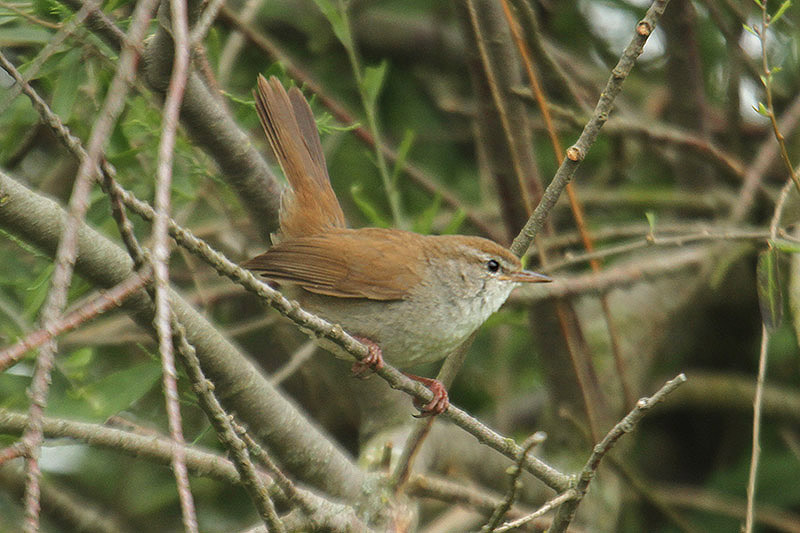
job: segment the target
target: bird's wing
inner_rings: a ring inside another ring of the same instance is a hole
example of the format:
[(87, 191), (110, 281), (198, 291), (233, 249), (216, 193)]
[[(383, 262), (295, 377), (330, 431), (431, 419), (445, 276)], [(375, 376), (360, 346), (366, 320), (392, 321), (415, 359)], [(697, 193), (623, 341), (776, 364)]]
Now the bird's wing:
[(310, 292), (346, 298), (366, 298), (376, 300), (396, 300), (406, 298), (411, 290), (421, 280), (421, 270), (425, 265), (422, 251), (424, 237), (410, 232), (372, 228), (352, 230), (348, 229), (336, 230), (317, 235), (288, 239), (277, 244), (266, 252), (241, 265), (271, 280), (296, 284)]

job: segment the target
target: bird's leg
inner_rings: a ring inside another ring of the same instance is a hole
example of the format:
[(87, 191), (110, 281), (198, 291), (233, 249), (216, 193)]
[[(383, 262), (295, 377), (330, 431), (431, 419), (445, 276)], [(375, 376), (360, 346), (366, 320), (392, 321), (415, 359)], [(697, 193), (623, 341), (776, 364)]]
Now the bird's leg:
[[(425, 404), (415, 398), (413, 404), (421, 413), (415, 417), (421, 418), (439, 415), (449, 407), (449, 398), (445, 386), (438, 380), (419, 376), (403, 372), (409, 378), (419, 382), (433, 392), (433, 399)], [(381, 369), (384, 365), (381, 347), (369, 338), (357, 336), (352, 336), (369, 348), (369, 353), (366, 357), (352, 364), (351, 371), (356, 378), (367, 378), (371, 373)]]

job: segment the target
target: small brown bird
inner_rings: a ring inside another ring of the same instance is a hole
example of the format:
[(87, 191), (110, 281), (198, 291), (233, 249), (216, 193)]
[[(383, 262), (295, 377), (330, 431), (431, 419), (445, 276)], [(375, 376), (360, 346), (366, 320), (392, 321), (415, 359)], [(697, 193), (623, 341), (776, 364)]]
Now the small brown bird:
[[(393, 365), (403, 368), (444, 359), (503, 304), (514, 287), (520, 283), (552, 281), (548, 276), (523, 270), (519, 259), (499, 244), (479, 237), (455, 235), (439, 236), (423, 235), (395, 229), (366, 228), (348, 229), (340, 206), (331, 186), (313, 114), (299, 89), (293, 87), (288, 93), (276, 78), (259, 76), (256, 96), (256, 108), (270, 145), (290, 184), (281, 199), (280, 228), (275, 244), (266, 252), (246, 262), (242, 265), (277, 283), (306, 310), (342, 327), (370, 347), (370, 356), (352, 367), (355, 373), (381, 368), (384, 359)], [(436, 415), (446, 410), (449, 404), (446, 390), (439, 381), (408, 374), (434, 391), (434, 400), (419, 407), (423, 415)]]

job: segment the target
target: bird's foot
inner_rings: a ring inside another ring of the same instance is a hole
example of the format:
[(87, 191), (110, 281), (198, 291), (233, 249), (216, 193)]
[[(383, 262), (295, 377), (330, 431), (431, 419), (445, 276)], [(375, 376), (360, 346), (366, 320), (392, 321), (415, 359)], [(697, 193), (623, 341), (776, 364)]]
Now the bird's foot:
[(434, 379), (419, 376), (403, 372), (405, 375), (411, 379), (419, 382), (428, 388), (433, 394), (433, 399), (424, 405), (419, 399), (415, 398), (413, 402), (415, 407), (421, 412), (417, 415), (413, 415), (417, 418), (422, 418), (439, 415), (449, 408), (449, 399), (447, 391), (441, 381)]
[(361, 343), (368, 347), (369, 353), (365, 358), (355, 362), (351, 367), (351, 371), (354, 376), (363, 379), (367, 378), (374, 372), (381, 369), (384, 365), (382, 351), (378, 344), (371, 340), (365, 337), (353, 336)]

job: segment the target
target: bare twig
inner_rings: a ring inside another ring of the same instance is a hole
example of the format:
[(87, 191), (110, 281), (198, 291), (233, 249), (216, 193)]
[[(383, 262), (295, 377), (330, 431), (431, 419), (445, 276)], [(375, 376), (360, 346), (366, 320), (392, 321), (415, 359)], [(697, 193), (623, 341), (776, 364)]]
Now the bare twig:
[(182, 101), (189, 70), (188, 14), (185, 0), (169, 0), (171, 29), (174, 42), (174, 61), (163, 112), (163, 125), (159, 143), (157, 171), (155, 190), (155, 218), (152, 229), (153, 246), (151, 259), (154, 276), (154, 298), (155, 308), (154, 325), (157, 335), (163, 375), (164, 396), (170, 434), (175, 443), (172, 468), (176, 480), (184, 527), (190, 533), (198, 533), (197, 518), (185, 463), (184, 442), (181, 419), (172, 337), (169, 285), (169, 264), (170, 249), (166, 225), (170, 214), (173, 152), (180, 107)]
[[(528, 216), (530, 216), (533, 200), (530, 196), (528, 182), (530, 178), (523, 168), (522, 156), (519, 145), (515, 138), (519, 133), (512, 128), (505, 97), (501, 92), (500, 82), (494, 70), (494, 63), (490, 57), (489, 47), (483, 31), (480, 26), (481, 20), (474, 0), (466, 0), (466, 9), (470, 25), (475, 36), (475, 42), (481, 62), (490, 96), (501, 125), (506, 144), (511, 161), (511, 166), (517, 179), (518, 193), (522, 195), (522, 202)], [(506, 3), (502, 3), (503, 8), (506, 9)]]
[(589, 485), (593, 479), (603, 458), (623, 435), (632, 431), (636, 425), (646, 414), (648, 410), (660, 402), (669, 394), (686, 381), (686, 375), (680, 374), (663, 385), (651, 398), (643, 398), (638, 401), (634, 409), (612, 428), (602, 441), (596, 445), (580, 474), (577, 482), (573, 488), (577, 493), (575, 497), (559, 507), (552, 526), (549, 530), (550, 533), (560, 533), (566, 530), (573, 518), (579, 504), (587, 492)]
[(769, 238), (774, 240), (778, 237), (779, 227), (786, 203), (789, 195), (792, 189), (793, 181), (794, 180), (788, 179), (786, 183), (781, 190), (778, 197), (770, 224)]
[(647, 234), (643, 238), (620, 244), (607, 247), (595, 252), (575, 254), (567, 253), (565, 259), (548, 265), (548, 271), (552, 272), (570, 266), (581, 264), (596, 258), (602, 258), (629, 253), (638, 250), (653, 247), (680, 247), (695, 243), (731, 240), (743, 240), (762, 241), (771, 237), (771, 232), (767, 231), (730, 229), (726, 231), (714, 231), (710, 230), (692, 234), (677, 235), (665, 237), (658, 236), (653, 233)]
[[(375, 147), (375, 139), (368, 129), (358, 124), (354, 115), (339, 102), (329, 95), (321, 84), (311, 77), (309, 73), (301, 68), (283, 51), (272, 41), (257, 31), (251, 28), (244, 12), (241, 16), (237, 15), (227, 7), (223, 7), (220, 13), (220, 20), (225, 21), (249, 41), (284, 66), (291, 77), (301, 83), (318, 98), (320, 103), (341, 123), (354, 126), (352, 131), (361, 141), (370, 146)], [(484, 235), (498, 242), (504, 242), (505, 237), (501, 234), (478, 213), (471, 209), (465, 207), (465, 202), (437, 183), (434, 178), (410, 161), (405, 161), (402, 170), (413, 181), (431, 195), (441, 197), (443, 203), (454, 209), (464, 212), (467, 220)], [(387, 144), (382, 144), (380, 148), (390, 162), (397, 163), (400, 157), (397, 151)], [(249, 0), (254, 3), (260, 0)], [(221, 72), (225, 66), (220, 66)]]
[(519, 528), (524, 525), (565, 503), (575, 499), (579, 495), (575, 489), (569, 489), (549, 500), (536, 511), (516, 520), (502, 524), (501, 526), (494, 530), (497, 533), (504, 533)]
[(567, 150), (567, 157), (559, 168), (532, 215), (512, 244), (511, 250), (519, 256), (523, 255), (544, 224), (549, 213), (596, 139), (600, 129), (607, 120), (612, 108), (613, 102), (621, 90), (624, 81), (632, 69), (636, 59), (641, 53), (647, 39), (654, 29), (669, 0), (655, 0), (648, 10), (645, 16), (637, 25), (635, 35), (621, 56), (601, 94), (593, 115), (574, 145)]
[[(257, 278), (250, 272), (239, 267), (193, 234), (170, 220), (169, 225), (170, 235), (190, 252), (200, 257), (219, 273), (257, 295), (280, 313), (294, 322), (302, 329), (327, 338), (358, 359), (365, 357), (369, 354), (367, 347), (342, 330), (340, 326), (331, 324), (301, 309), (297, 303), (289, 301), (277, 291)], [(443, 415), (473, 435), (479, 440), (507, 456), (514, 458), (518, 457), (519, 446), (504, 438), (452, 404)], [(426, 402), (432, 399), (431, 391), (419, 383), (410, 379), (388, 364), (376, 373), (387, 381), (391, 387), (412, 395)], [(564, 490), (568, 481), (566, 476), (530, 455), (524, 466), (555, 490)], [(128, 208), (147, 220), (153, 220), (154, 213), (151, 207), (120, 188), (120, 195)]]
[[(45, 46), (30, 63), (26, 69), (24, 78), (26, 82), (34, 78), (38, 73), (46, 61), (56, 52), (57, 52), (65, 40), (71, 36), (84, 22), (91, 12), (99, 8), (92, 0), (87, 0), (81, 8), (75, 13), (74, 17), (62, 25), (57, 33), (50, 38)], [(19, 95), (22, 90), (22, 84), (18, 83), (6, 91), (6, 94), (0, 102), (0, 114), (7, 110), (9, 104)], [(0, 2), (0, 6), (4, 7), (8, 9), (12, 9), (11, 5), (4, 2)]]
[(271, 381), (274, 385), (278, 385), (287, 379), (299, 369), (313, 356), (317, 349), (317, 346), (312, 340), (305, 343), (291, 355), (288, 362), (272, 374)]
[[(43, 512), (52, 518), (51, 522), (56, 523), (59, 530), (66, 531), (80, 531), (84, 533), (133, 533), (129, 526), (107, 505), (103, 505), (96, 501), (91, 501), (77, 489), (53, 479), (44, 479), (41, 485), (41, 496)], [(0, 488), (14, 496), (22, 496), (24, 489), (24, 479), (22, 471), (10, 466), (0, 470)], [(10, 529), (15, 529), (9, 520), (5, 520)]]
[(147, 271), (136, 274), (109, 290), (100, 292), (80, 305), (75, 309), (62, 317), (50, 327), (31, 332), (22, 339), (0, 352), (0, 373), (20, 360), (26, 352), (40, 346), (45, 342), (54, 337), (73, 330), (82, 324), (115, 307), (119, 307), (126, 298), (140, 289), (151, 280), (152, 272)]
[[(146, 459), (154, 463), (169, 466), (172, 460), (174, 441), (159, 434), (142, 435), (128, 431), (95, 424), (45, 417), (43, 423), (45, 436), (54, 439), (70, 439), (96, 447), (124, 453), (134, 457)], [(295, 503), (310, 514), (315, 522), (332, 526), (331, 531), (364, 531), (365, 527), (355, 515), (351, 507), (326, 500), (306, 489), (296, 486), (286, 479), (290, 486), (278, 479), (279, 470), (270, 470), (273, 479), (262, 471), (253, 469), (253, 473), (273, 497)], [(194, 446), (185, 446), (185, 454), (188, 468), (195, 475), (209, 478), (234, 485), (241, 483), (246, 486), (246, 481), (240, 474), (234, 461)], [(7, 433), (20, 432), (24, 429), (27, 419), (27, 415), (0, 408), (0, 430)]]
[[(562, 165), (564, 157), (561, 144), (556, 131), (544, 91), (536, 73), (530, 52), (521, 34), (521, 28), (511, 11), (508, 0), (502, 0), (503, 11), (527, 72), (532, 92), (538, 105), (558, 164)], [(616, 329), (608, 300), (605, 294), (600, 294), (599, 298), (609, 338), (611, 350), (623, 392), (624, 405), (628, 406), (633, 404), (633, 394), (627, 369), (622, 357), (618, 334)], [(591, 254), (594, 250), (594, 241), (588, 230), (585, 218), (585, 212), (573, 183), (567, 183), (566, 190), (575, 223), (586, 251)], [(594, 272), (599, 272), (602, 268), (599, 259), (590, 259), (590, 266)], [(592, 410), (587, 408), (591, 425), (593, 421)], [(545, 263), (542, 247), (542, 262)]]
[[(433, 422), (432, 418), (418, 420), (405, 442), (390, 481), (388, 485), (393, 486), (400, 491), (408, 480), (415, 459), (425, 439), (429, 435)], [(467, 353), (478, 332), (474, 333), (446, 358), (436, 378), (441, 383), (448, 389), (454, 381), (466, 358)]]
[(654, 255), (637, 261), (610, 267), (598, 274), (592, 273), (571, 276), (559, 275), (554, 282), (532, 291), (521, 288), (509, 297), (509, 304), (516, 304), (589, 294), (596, 294), (631, 285), (646, 280), (677, 275), (687, 270), (699, 270), (706, 260), (707, 254), (705, 250), (696, 248), (687, 248), (676, 252)]
[[(509, 488), (504, 498), (495, 508), (488, 522), (481, 530), (482, 533), (491, 533), (498, 530), (500, 523), (514, 504), (518, 490), (523, 486), (519, 480), (523, 471), (522, 466), (526, 454), (535, 446), (542, 443), (546, 439), (546, 435), (540, 431), (532, 435), (525, 440), (522, 445), (522, 452), (519, 458), (509, 473)], [(531, 520), (539, 515), (530, 517)]]
[[(112, 211), (130, 255), (137, 266), (143, 265), (147, 260), (132, 231), (132, 226), (125, 215), (119, 198), (121, 190), (112, 177), (115, 173), (113, 168), (104, 160), (102, 164), (105, 187), (111, 199)], [(25, 90), (42, 116), (71, 150), (83, 161), (87, 154), (79, 142), (52, 112), (44, 101), (27, 85)], [(221, 426), (215, 426), (223, 441), (233, 448), (240, 450), (245, 446), (234, 443), (238, 441), (232, 428), (226, 428), (224, 424), (228, 422), (227, 416), (215, 398), (210, 393), (211, 387), (204, 385), (198, 394), (210, 415), (210, 419), (221, 421)], [(170, 320), (170, 328), (178, 340), (179, 353), (184, 357), (194, 383), (207, 384), (194, 354), (194, 349), (186, 340), (182, 327), (172, 314)], [(261, 483), (254, 474), (254, 470), (248, 458), (235, 454), (232, 455), (239, 460), (235, 464), (242, 469), (245, 487), (253, 487), (251, 494), (262, 515), (266, 516), (271, 503), (261, 487)], [(148, 206), (151, 220), (155, 218), (155, 211)], [(196, 374), (191, 373), (192, 368), (196, 368)], [(201, 393), (207, 389), (207, 396)], [(4, 59), (1, 54), (0, 59)]]
[(762, 407), (767, 361), (767, 350), (769, 335), (766, 325), (762, 323), (762, 333), (759, 357), (758, 373), (756, 382), (755, 395), (753, 401), (753, 420), (752, 449), (747, 488), (747, 501), (744, 531), (749, 533), (753, 531), (755, 519), (755, 501), (756, 481), (760, 452), (760, 436)]
[[(229, 402), (243, 416), (250, 417), (253, 422), (268, 427), (273, 415), (293, 419), (295, 423), (283, 427), (278, 432), (260, 433), (278, 447), (307, 448), (304, 458), (313, 458), (309, 467), (307, 459), (301, 464), (288, 458), (289, 466), (296, 474), (299, 470), (335, 495), (358, 492), (363, 473), (321, 435), (314, 426), (307, 424), (300, 413), (264, 381), (261, 375), (228, 344), (206, 323), (178, 298), (173, 295), (173, 306), (177, 305), (183, 319), (188, 320), (193, 341), (199, 344), (211, 372), (216, 378), (229, 383), (248, 381), (252, 385), (247, 394), (233, 395)], [(53, 202), (43, 199), (15, 182), (0, 172), (0, 187), (5, 197), (4, 209), (0, 211), (5, 225), (53, 254), (57, 246), (56, 236), (63, 232), (61, 210)], [(146, 260), (133, 235), (130, 223), (126, 222), (120, 202), (114, 201), (114, 194), (138, 204), (147, 214), (147, 219), (152, 220), (155, 215), (153, 209), (119, 187), (112, 178), (105, 181), (112, 201), (112, 212), (117, 219), (123, 239), (136, 266), (142, 266)], [(114, 264), (118, 270), (97, 262), (90, 252), (78, 258), (85, 274), (96, 283), (107, 286), (122, 282), (131, 267), (114, 251), (105, 260)], [(79, 160), (87, 156), (79, 139), (75, 138), (31, 86), (23, 88), (42, 118)], [(132, 315), (141, 323), (152, 324), (152, 308), (137, 297), (134, 306), (142, 315)], [(107, 161), (101, 163), (103, 175), (109, 179), (117, 173)], [(104, 239), (93, 233), (89, 241), (83, 241), (90, 248)], [(259, 409), (251, 409), (253, 396), (259, 397)], [(225, 353), (225, 364), (219, 364), (218, 353)], [(92, 232), (84, 227), (84, 234)]]
[[(743, 184), (736, 201), (731, 210), (730, 220), (734, 223), (742, 221), (746, 216), (754, 201), (755, 193), (762, 184), (763, 179), (767, 175), (767, 171), (774, 162), (775, 157), (778, 153), (779, 148), (772, 138), (767, 138), (761, 144), (752, 162), (745, 171)], [(797, 128), (800, 123), (800, 93), (795, 96), (792, 102), (783, 113), (778, 121), (780, 130), (786, 135)]]
[[(41, 314), (41, 323), (46, 327), (57, 321), (65, 305), (77, 252), (77, 234), (88, 207), (88, 198), (93, 177), (104, 146), (110, 136), (110, 132), (122, 108), (128, 88), (134, 77), (138, 54), (135, 48), (125, 46), (120, 56), (119, 65), (112, 81), (99, 117), (93, 127), (86, 154), (81, 163), (77, 172), (69, 205), (68, 219), (56, 253), (54, 270), (50, 290)], [(42, 441), (41, 419), (46, 406), (50, 380), (56, 349), (56, 342), (52, 339), (44, 343), (37, 358), (31, 386), (31, 399), (29, 424), (22, 438), (28, 448), (26, 464), (25, 509), (24, 531), (33, 533), (39, 529), (39, 482), (41, 475), (38, 464), (38, 451)], [(155, 5), (155, 0), (149, 0), (136, 4), (128, 36), (130, 42), (139, 43), (143, 40)], [(29, 86), (10, 62), (0, 53), (3, 66), (28, 93)]]
[(780, 129), (774, 109), (773, 103), (772, 82), (773, 71), (769, 66), (766, 41), (767, 37), (767, 32), (772, 21), (767, 10), (767, 0), (761, 0), (756, 3), (761, 7), (762, 21), (760, 28), (757, 26), (751, 29), (759, 39), (761, 43), (761, 54), (763, 75), (761, 79), (765, 90), (766, 102), (766, 108), (761, 103), (759, 111), (766, 115), (769, 119), (776, 140), (779, 146), (781, 159), (790, 175), (790, 176), (800, 194), (800, 178), (795, 171), (794, 167), (789, 156), (784, 136)]
[(193, 48), (200, 44), (207, 34), (217, 17), (220, 10), (225, 5), (225, 0), (210, 0), (202, 14), (193, 27), (189, 36), (189, 46)]

